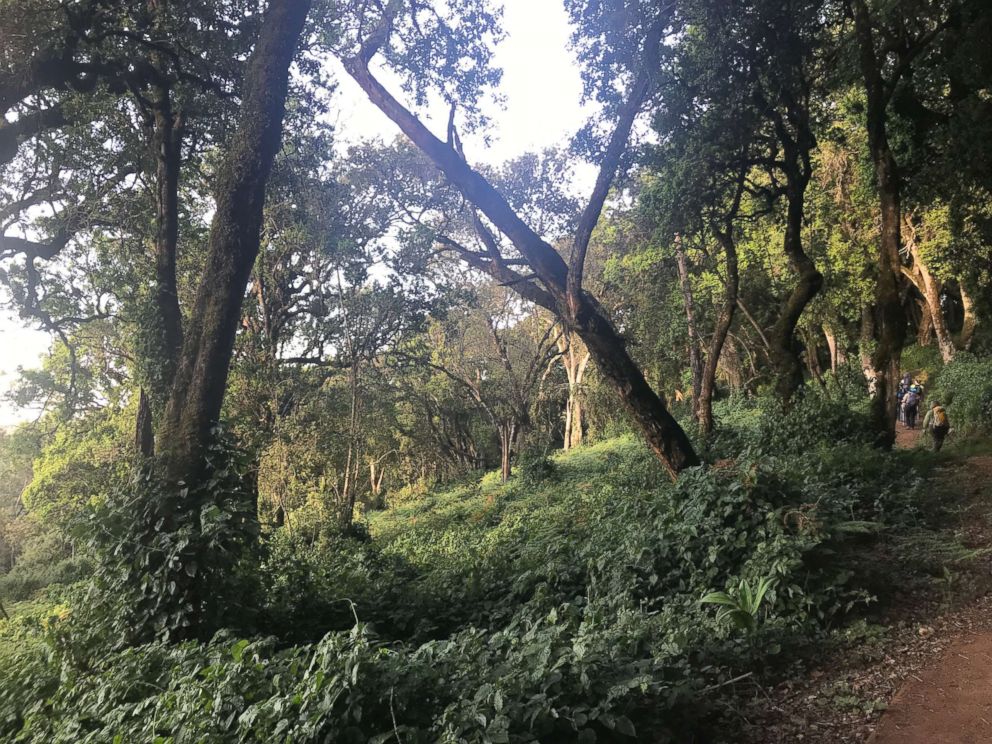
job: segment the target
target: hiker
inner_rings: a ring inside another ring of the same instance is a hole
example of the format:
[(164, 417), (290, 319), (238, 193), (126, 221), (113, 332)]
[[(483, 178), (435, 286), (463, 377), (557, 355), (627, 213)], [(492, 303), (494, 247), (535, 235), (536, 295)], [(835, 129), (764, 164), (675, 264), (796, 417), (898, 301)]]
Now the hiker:
[(908, 391), (908, 387), (903, 380), (899, 385), (896, 395), (897, 399), (897, 415), (899, 422), (905, 424), (905, 420), (903, 408), (903, 400)]
[(944, 440), (948, 434), (950, 426), (949, 419), (945, 409), (936, 401), (932, 401), (929, 409), (924, 419), (923, 426), (924, 430), (929, 430), (933, 438), (934, 451), (940, 451)]
[(914, 385), (909, 390), (903, 398), (903, 413), (905, 426), (911, 429), (915, 428), (920, 397), (918, 392), (919, 388)]

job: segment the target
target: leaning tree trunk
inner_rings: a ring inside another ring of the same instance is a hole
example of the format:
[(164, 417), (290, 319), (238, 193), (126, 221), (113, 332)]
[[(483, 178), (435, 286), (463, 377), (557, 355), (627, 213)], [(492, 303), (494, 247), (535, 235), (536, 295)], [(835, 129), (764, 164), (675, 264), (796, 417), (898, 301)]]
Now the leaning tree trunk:
[(218, 423), (246, 287), (259, 248), (260, 232), (267, 180), (280, 144), (290, 68), (311, 3), (307, 0), (271, 0), (262, 20), (260, 34), (247, 69), (238, 127), (216, 174), (215, 209), (210, 232), (207, 257), (175, 377), (158, 436), (168, 479), (175, 481), (195, 482), (203, 473), (206, 465), (205, 455), (213, 427)]
[(699, 464), (699, 460), (686, 434), (669, 412), (662, 397), (651, 388), (639, 367), (629, 354), (624, 340), (588, 295), (583, 295), (584, 302), (574, 320), (577, 332), (585, 343), (602, 376), (614, 387), (626, 412), (652, 451), (674, 478), (685, 469)]
[[(438, 168), (469, 202), (473, 203), (515, 246), (545, 288), (538, 287), (527, 277), (516, 275), (507, 279), (511, 272), (498, 254), (498, 245), (487, 246), (490, 258), (480, 260), (473, 251), (460, 252), (462, 258), (476, 267), (511, 285), (522, 296), (556, 313), (585, 342), (591, 356), (604, 378), (616, 391), (634, 426), (674, 480), (682, 470), (700, 463), (687, 435), (668, 410), (662, 397), (651, 389), (643, 373), (631, 356), (624, 340), (609, 321), (605, 312), (589, 294), (581, 290), (581, 278), (573, 275), (559, 254), (520, 218), (502, 195), (480, 174), (471, 168), (456, 148), (433, 135), (423, 123), (393, 97), (368, 69), (369, 58), (378, 50), (374, 43), (357, 56), (343, 61), (346, 70), (369, 97)], [(610, 179), (599, 178), (596, 190), (604, 200)], [(634, 115), (626, 123), (625, 141)], [(590, 233), (594, 223), (586, 225)]]

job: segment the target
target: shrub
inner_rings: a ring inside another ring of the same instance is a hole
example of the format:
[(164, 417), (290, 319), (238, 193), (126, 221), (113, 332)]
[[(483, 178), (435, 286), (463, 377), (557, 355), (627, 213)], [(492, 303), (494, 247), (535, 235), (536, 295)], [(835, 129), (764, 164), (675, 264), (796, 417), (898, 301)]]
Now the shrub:
[(536, 485), (544, 482), (552, 482), (557, 477), (557, 464), (550, 458), (541, 454), (522, 458), (517, 467), (517, 477), (522, 484)]
[[(755, 454), (708, 469), (691, 469), (673, 485), (646, 447), (631, 438), (578, 449), (554, 460), (553, 478), (460, 486), (370, 517), (371, 542), (339, 536), (327, 544), (308, 544), (284, 532), (275, 534), (262, 551), (260, 617), (277, 639), (218, 636), (208, 643), (150, 644), (103, 654), (73, 655), (58, 624), (52, 632), (59, 654), (32, 647), (0, 675), (0, 736), (28, 741), (143, 741), (172, 736), (178, 741), (498, 742), (679, 740), (728, 689), (719, 685), (744, 669), (759, 672), (793, 661), (796, 651), (866, 604), (884, 577), (870, 571), (872, 546), (910, 525), (921, 528), (919, 476), (900, 454), (886, 455), (856, 444), (781, 454)], [(699, 600), (719, 592), (737, 600), (741, 586), (766, 588), (761, 601), (750, 601), (746, 634)], [(19, 687), (11, 674), (30, 674), (30, 683)]]
[(96, 561), (93, 578), (78, 632), (96, 643), (108, 642), (115, 647), (154, 639), (179, 640), (194, 634), (207, 637), (220, 627), (250, 628), (258, 603), (253, 567), (245, 564), (258, 532), (253, 506), (239, 474), (239, 453), (218, 438), (209, 453), (210, 468), (196, 487), (170, 486), (160, 479), (154, 462), (142, 465), (102, 503), (93, 506), (80, 528)]
[(28, 599), (43, 589), (56, 585), (70, 585), (89, 576), (92, 570), (92, 562), (86, 557), (80, 556), (47, 563), (43, 562), (30, 562), (19, 563), (7, 574), (0, 578), (0, 598), (11, 601), (20, 601)]
[(946, 406), (952, 427), (960, 431), (966, 431), (992, 427), (992, 417), (988, 414), (992, 407), (992, 359), (980, 359), (965, 352), (959, 352), (954, 361), (944, 367), (941, 371), (928, 394), (928, 398), (939, 401)]

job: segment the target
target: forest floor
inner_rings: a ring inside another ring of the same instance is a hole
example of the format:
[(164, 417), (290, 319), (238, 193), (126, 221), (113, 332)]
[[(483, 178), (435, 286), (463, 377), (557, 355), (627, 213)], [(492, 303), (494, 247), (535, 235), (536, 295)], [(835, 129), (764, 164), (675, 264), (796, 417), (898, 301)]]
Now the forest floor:
[[(871, 744), (967, 744), (992, 741), (992, 467), (989, 443), (982, 443), (976, 450), (965, 443), (935, 472), (934, 485), (945, 483), (948, 494), (959, 493), (960, 503), (955, 510), (955, 535), (971, 552), (966, 562), (952, 562), (930, 592), (907, 597), (906, 605), (887, 618), (852, 629), (853, 641), (806, 673), (770, 689), (756, 689), (751, 708), (742, 711), (748, 742), (756, 744), (867, 742)], [(907, 448), (922, 446), (920, 429), (909, 430), (899, 424), (897, 446)]]

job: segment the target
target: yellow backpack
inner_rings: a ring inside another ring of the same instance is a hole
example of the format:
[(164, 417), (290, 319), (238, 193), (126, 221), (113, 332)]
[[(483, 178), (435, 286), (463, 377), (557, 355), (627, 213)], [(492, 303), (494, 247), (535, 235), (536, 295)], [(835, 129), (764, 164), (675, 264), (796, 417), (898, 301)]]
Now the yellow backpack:
[(942, 406), (936, 406), (933, 410), (933, 427), (947, 427), (949, 422), (947, 414), (945, 410)]

